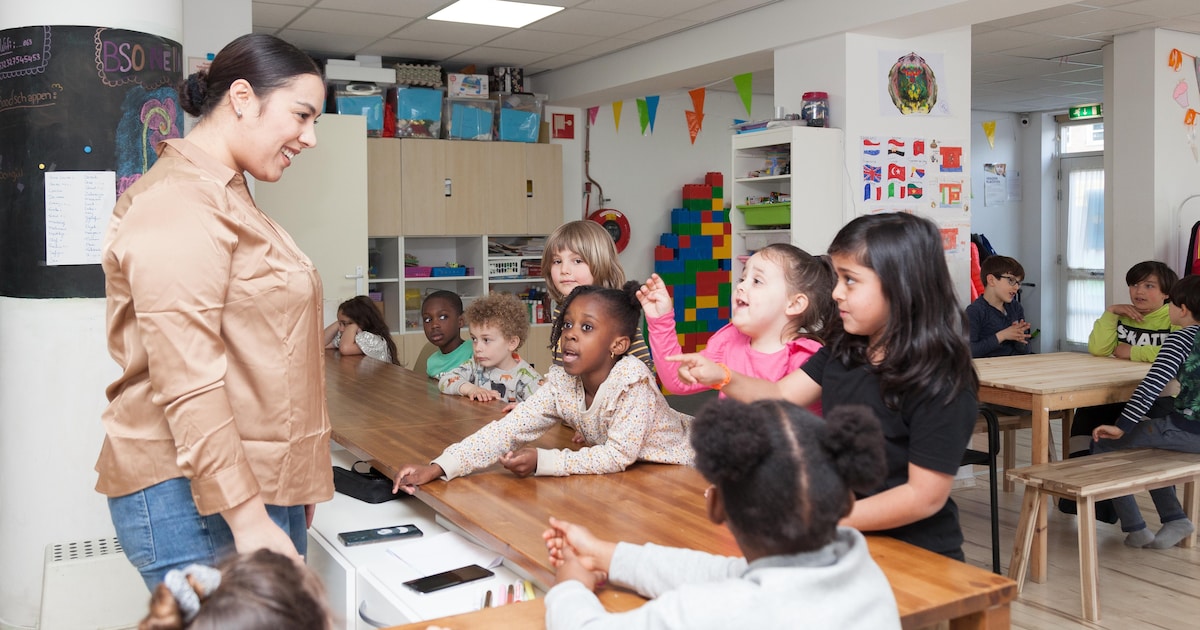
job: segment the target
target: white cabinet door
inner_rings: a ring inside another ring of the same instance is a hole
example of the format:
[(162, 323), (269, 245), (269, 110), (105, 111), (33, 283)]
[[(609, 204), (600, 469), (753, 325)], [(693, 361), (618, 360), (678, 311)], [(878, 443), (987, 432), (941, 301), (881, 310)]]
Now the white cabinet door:
[(316, 128), (318, 145), (301, 153), (276, 183), (256, 182), (254, 194), (260, 208), (284, 227), (319, 270), (324, 288), (324, 323), (335, 321), (337, 306), (343, 301), (366, 292), (367, 250), (367, 153), (366, 118), (361, 116), (324, 114)]

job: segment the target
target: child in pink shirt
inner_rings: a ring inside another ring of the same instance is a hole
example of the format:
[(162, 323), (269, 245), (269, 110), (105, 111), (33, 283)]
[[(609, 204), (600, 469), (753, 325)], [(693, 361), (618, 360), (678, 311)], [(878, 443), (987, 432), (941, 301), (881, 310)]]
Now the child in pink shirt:
[[(712, 336), (701, 353), (727, 370), (775, 381), (797, 369), (822, 347), (822, 334), (837, 318), (836, 307), (831, 297), (835, 276), (825, 262), (790, 244), (772, 244), (758, 251), (748, 259), (732, 297), (731, 321)], [(676, 334), (672, 298), (661, 278), (655, 273), (638, 292), (647, 321), (652, 355), (659, 368), (658, 374), (669, 393), (688, 394), (709, 389), (705, 385), (684, 383), (675, 367), (664, 367), (671, 363), (667, 358), (680, 354), (681, 348)], [(819, 401), (810, 408), (820, 413)]]

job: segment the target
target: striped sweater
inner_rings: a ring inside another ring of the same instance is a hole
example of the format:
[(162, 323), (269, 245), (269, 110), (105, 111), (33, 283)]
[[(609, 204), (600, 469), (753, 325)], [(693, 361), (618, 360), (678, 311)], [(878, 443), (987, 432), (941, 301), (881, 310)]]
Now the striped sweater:
[[(1181, 385), (1180, 394), (1176, 397), (1174, 417), (1187, 422), (1200, 410), (1200, 352), (1193, 351), (1200, 325), (1191, 325), (1169, 334), (1158, 353), (1150, 369), (1125, 406), (1117, 423), (1118, 428), (1128, 432), (1146, 417), (1147, 412), (1171, 380), (1178, 378)], [(1194, 427), (1180, 427), (1193, 432), (1200, 432), (1200, 422)]]

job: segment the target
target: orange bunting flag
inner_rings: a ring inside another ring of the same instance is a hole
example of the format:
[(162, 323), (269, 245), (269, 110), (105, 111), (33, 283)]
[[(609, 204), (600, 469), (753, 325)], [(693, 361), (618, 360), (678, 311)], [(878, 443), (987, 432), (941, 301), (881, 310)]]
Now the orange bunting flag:
[(702, 113), (690, 111), (685, 111), (689, 134), (692, 144), (694, 145), (697, 136), (701, 129), (704, 116)]
[(706, 93), (706, 88), (701, 87), (689, 91), (689, 94), (692, 100), (694, 112), (702, 115), (704, 110), (704, 105)]
[(619, 132), (620, 119), (623, 106), (623, 101), (616, 101), (612, 102), (612, 106), (615, 129), (615, 131)]

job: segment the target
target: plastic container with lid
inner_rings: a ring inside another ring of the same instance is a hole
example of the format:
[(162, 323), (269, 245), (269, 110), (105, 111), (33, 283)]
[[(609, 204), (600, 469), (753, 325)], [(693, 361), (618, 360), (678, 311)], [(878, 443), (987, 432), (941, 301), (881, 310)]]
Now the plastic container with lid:
[(805, 92), (802, 97), (801, 114), (801, 118), (807, 122), (807, 126), (812, 127), (825, 127), (829, 126), (828, 121), (829, 113), (828, 92), (814, 92)]

